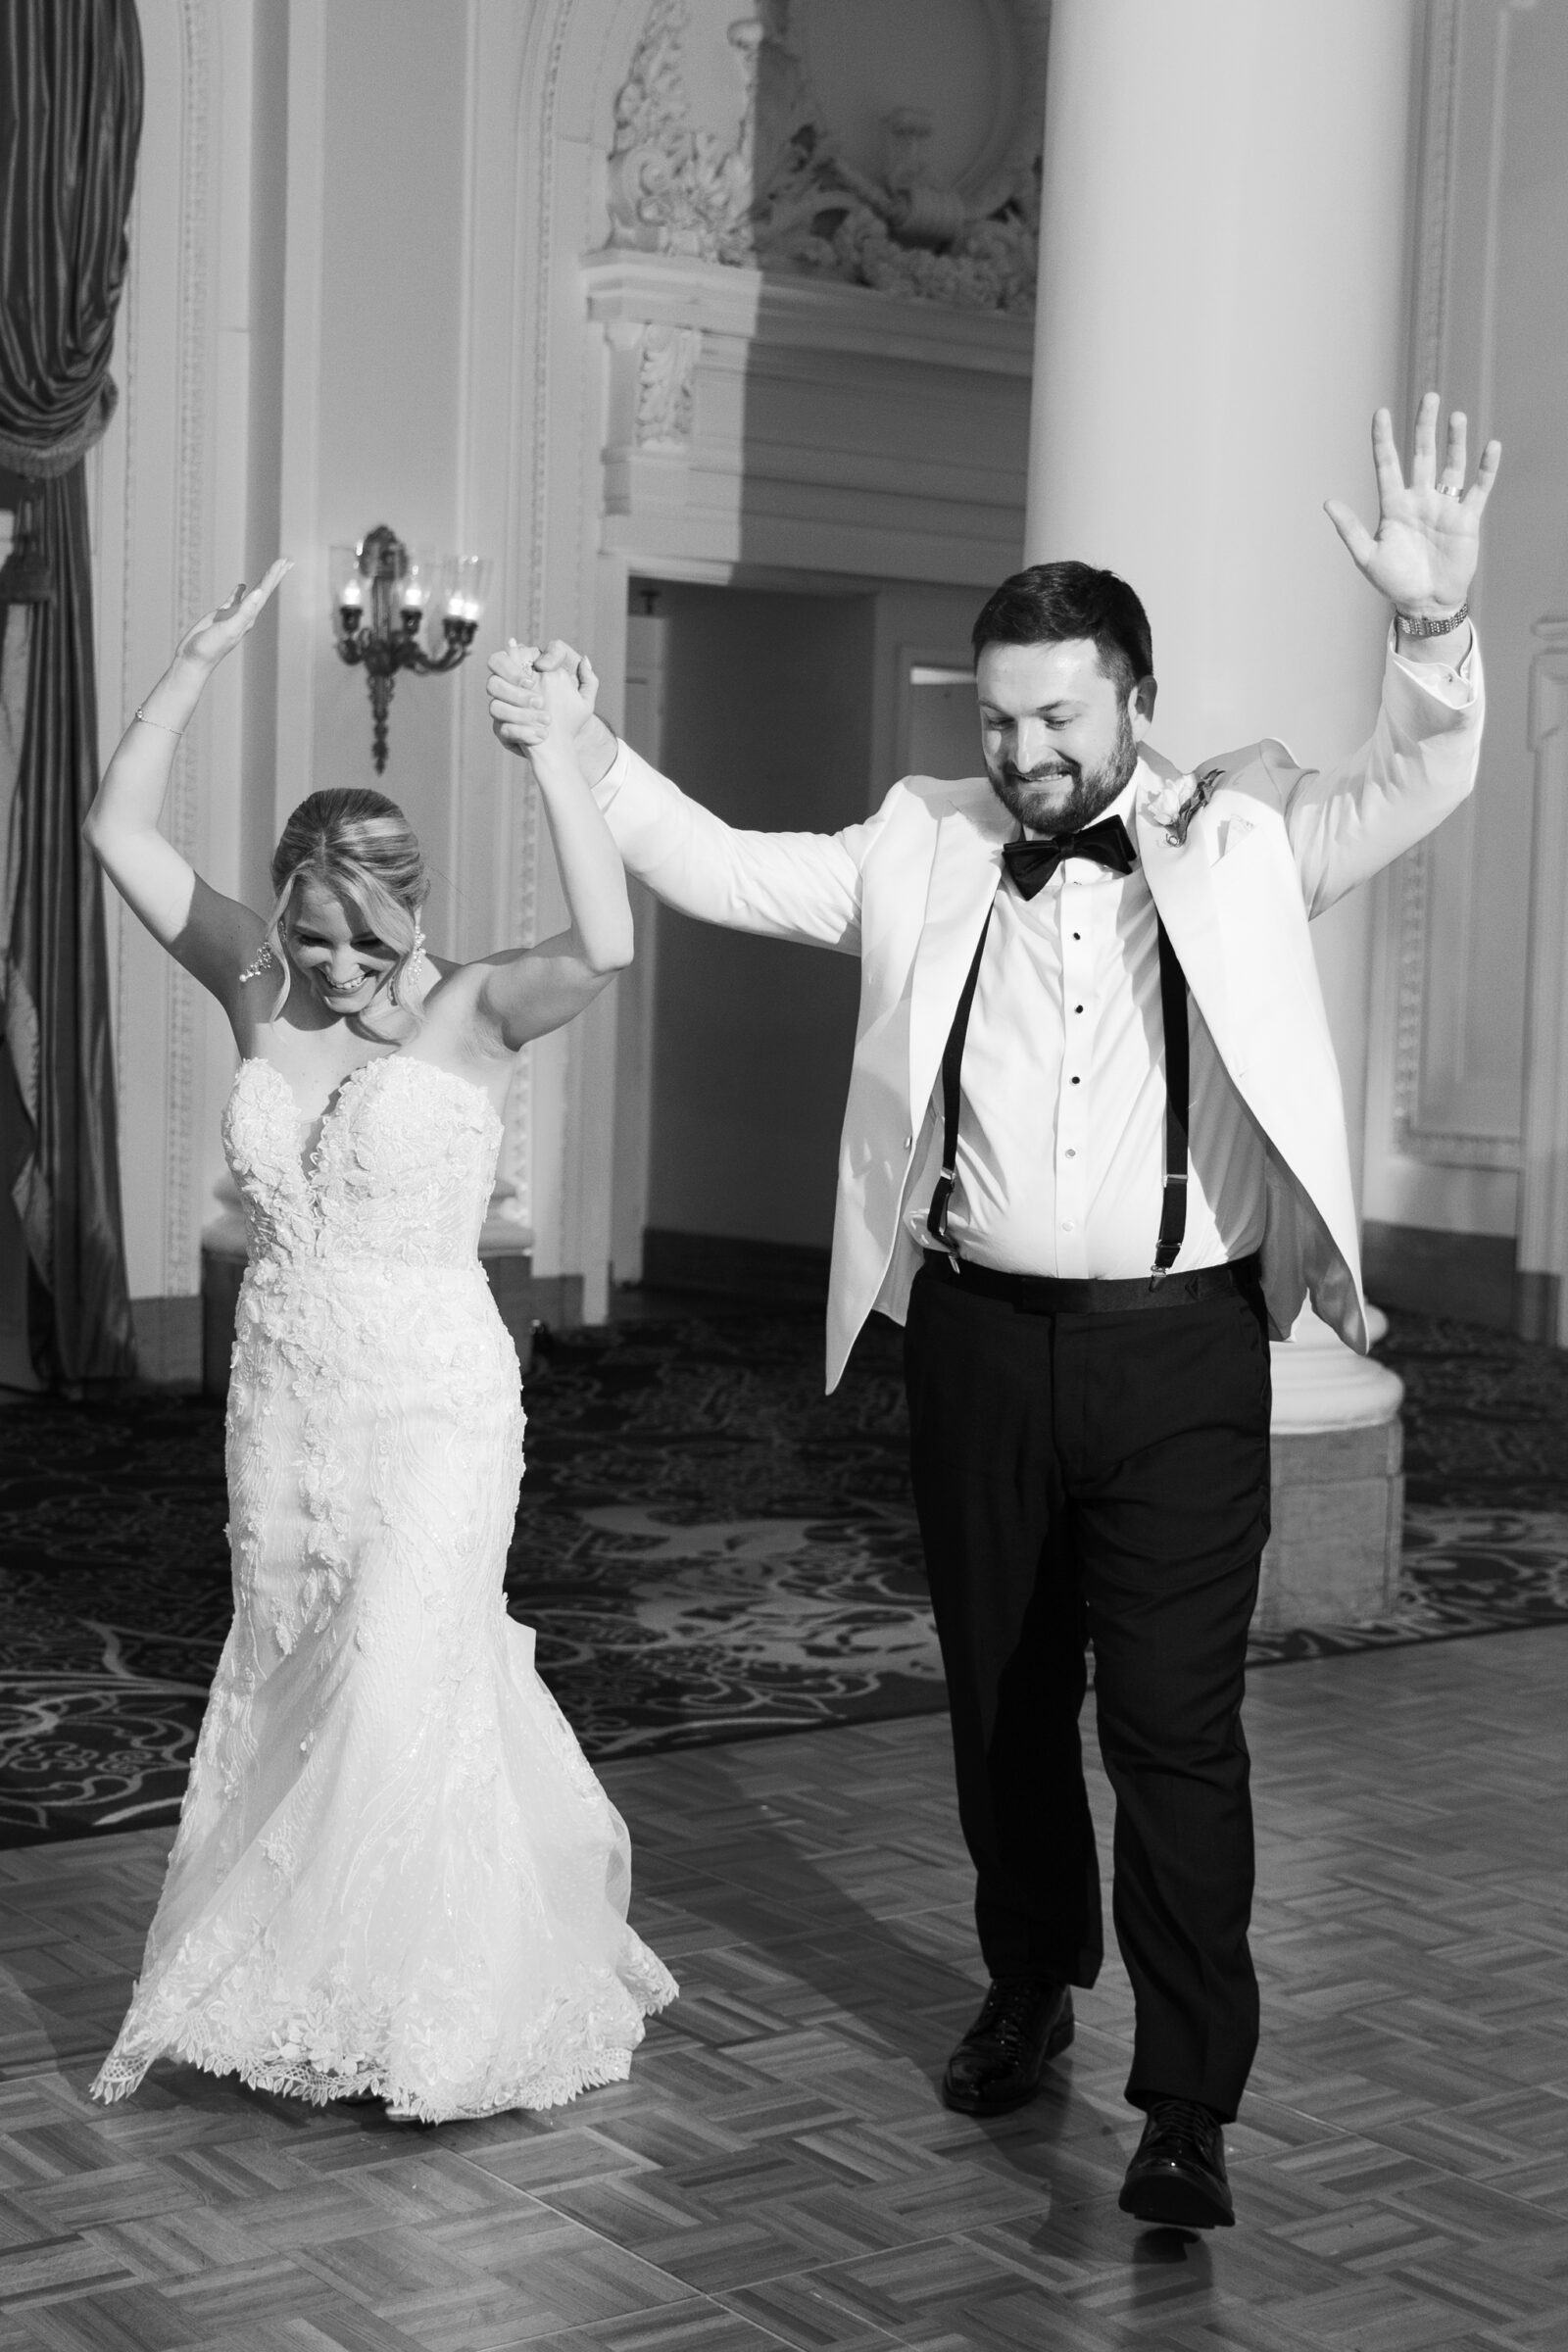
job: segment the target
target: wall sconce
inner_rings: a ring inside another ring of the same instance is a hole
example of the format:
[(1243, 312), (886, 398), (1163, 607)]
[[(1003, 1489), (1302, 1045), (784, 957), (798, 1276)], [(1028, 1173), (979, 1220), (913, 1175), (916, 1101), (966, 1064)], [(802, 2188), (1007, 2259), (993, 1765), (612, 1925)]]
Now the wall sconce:
[[(331, 549), (335, 646), (344, 662), (366, 667), (372, 710), (372, 756), (377, 774), (384, 772), (387, 757), (387, 721), (396, 676), (401, 669), (419, 674), (450, 671), (460, 665), (471, 647), (484, 603), (490, 568), (489, 559), (471, 556), (436, 560), (422, 552), (413, 557), (389, 526), (377, 525), (357, 548), (338, 544)], [(443, 640), (439, 652), (428, 651), (424, 640), (427, 622), (439, 613)]]

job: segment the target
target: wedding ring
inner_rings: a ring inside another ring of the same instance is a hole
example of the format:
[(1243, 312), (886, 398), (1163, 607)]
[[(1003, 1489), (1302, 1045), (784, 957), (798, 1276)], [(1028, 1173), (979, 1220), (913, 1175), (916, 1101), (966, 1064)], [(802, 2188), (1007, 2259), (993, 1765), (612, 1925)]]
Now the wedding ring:
[(1445, 481), (1441, 481), (1436, 485), (1440, 494), (1449, 498), (1458, 499), (1462, 496), (1462, 491), (1460, 486)]

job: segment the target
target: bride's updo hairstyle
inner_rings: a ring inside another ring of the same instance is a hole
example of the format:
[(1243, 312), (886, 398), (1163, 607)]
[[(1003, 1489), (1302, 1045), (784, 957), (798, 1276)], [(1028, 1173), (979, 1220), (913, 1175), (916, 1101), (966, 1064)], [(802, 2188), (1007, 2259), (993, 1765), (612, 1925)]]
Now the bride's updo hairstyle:
[(388, 797), (366, 787), (348, 787), (317, 791), (300, 804), (288, 817), (270, 860), (270, 875), (275, 897), (267, 936), (283, 969), (283, 983), (273, 1017), (287, 996), (291, 973), (281, 937), (281, 926), (301, 884), (314, 881), (341, 903), (357, 907), (375, 936), (398, 957), (387, 982), (390, 1000), (417, 1019), (422, 989), (411, 968), (421, 947), (417, 918), (431, 889), (419, 842), (402, 810)]

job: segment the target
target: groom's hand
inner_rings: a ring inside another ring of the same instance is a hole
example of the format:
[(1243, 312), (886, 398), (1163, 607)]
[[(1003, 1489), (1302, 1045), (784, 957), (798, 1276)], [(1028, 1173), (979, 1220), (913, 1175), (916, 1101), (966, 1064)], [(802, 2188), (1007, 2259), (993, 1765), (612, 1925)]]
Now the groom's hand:
[[(612, 762), (618, 745), (614, 733), (594, 715), (599, 683), (589, 659), (559, 638), (543, 649), (511, 643), (490, 657), (488, 689), (493, 730), (506, 749), (524, 756), (557, 725), (567, 733), (583, 778), (591, 784), (600, 781)], [(561, 693), (562, 673), (570, 680), (570, 692), (564, 699)], [(548, 707), (544, 679), (553, 672)]]
[[(1368, 530), (1351, 508), (1341, 500), (1326, 501), (1326, 510), (1351, 557), (1369, 583), (1400, 612), (1421, 620), (1452, 612), (1465, 603), (1480, 556), (1480, 519), (1499, 467), (1500, 442), (1487, 443), (1475, 480), (1466, 488), (1466, 419), (1462, 412), (1450, 413), (1445, 461), (1440, 473), (1436, 452), (1439, 394), (1426, 394), (1417, 413), (1408, 484), (1402, 473), (1389, 410), (1380, 408), (1372, 422), (1372, 443), (1380, 514), (1375, 532)], [(1422, 640), (1401, 638), (1401, 651), (1423, 644)]]

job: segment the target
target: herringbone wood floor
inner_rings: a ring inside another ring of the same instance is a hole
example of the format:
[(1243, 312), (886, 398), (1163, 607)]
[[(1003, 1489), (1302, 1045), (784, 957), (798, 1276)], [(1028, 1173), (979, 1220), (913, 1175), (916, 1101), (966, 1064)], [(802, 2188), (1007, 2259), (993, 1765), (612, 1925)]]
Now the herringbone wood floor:
[(1130, 2015), (1119, 1967), (1081, 2002), (1079, 2042), (1037, 2106), (990, 2128), (946, 2115), (933, 2082), (978, 1989), (940, 1718), (651, 1758), (606, 1775), (635, 1836), (639, 1924), (683, 1977), (683, 2001), (653, 2028), (631, 2082), (552, 2114), (423, 2132), (389, 2126), (372, 2109), (300, 2110), (178, 2069), (161, 2070), (130, 2105), (93, 2109), (84, 2089), (118, 2019), (160, 1874), (163, 1832), (0, 1854), (0, 2349), (444, 2352), (525, 2344), (557, 2352), (742, 2352), (742, 2347), (1034, 2346), (1399, 2352), (1568, 2348), (1568, 1628), (1285, 1668), (1258, 1678), (1249, 1705), (1262, 1845), (1256, 1941), (1265, 1990), (1264, 2042), (1252, 2093), (1229, 2138), (1241, 2226), (1207, 2242), (1135, 2230), (1114, 2209), (1136, 2121), (1120, 2101)]

